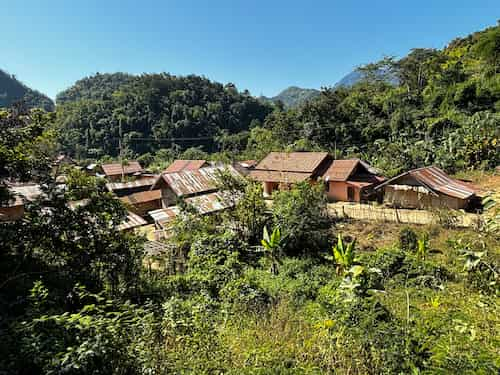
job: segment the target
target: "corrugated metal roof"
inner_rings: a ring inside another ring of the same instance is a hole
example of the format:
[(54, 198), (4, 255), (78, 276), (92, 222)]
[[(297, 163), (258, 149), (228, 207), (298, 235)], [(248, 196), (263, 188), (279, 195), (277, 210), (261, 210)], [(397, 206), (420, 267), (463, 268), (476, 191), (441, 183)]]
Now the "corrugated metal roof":
[(118, 227), (119, 230), (126, 230), (141, 226), (148, 224), (147, 223), (143, 218), (136, 214), (132, 212), (128, 211), (127, 213), (127, 217)]
[(347, 181), (357, 167), (359, 163), (359, 159), (349, 159), (347, 160), (334, 160), (324, 175), (325, 179), (332, 181)]
[(356, 169), (359, 165), (363, 167), (369, 174), (377, 175), (379, 172), (378, 170), (372, 167), (367, 163), (359, 159), (344, 159), (342, 160), (334, 160), (324, 175), (324, 179), (331, 181), (347, 181), (353, 174)]
[(122, 166), (122, 164), (118, 163), (102, 164), (103, 173), (107, 176), (114, 176), (124, 174), (128, 175), (129, 174), (133, 174), (138, 172), (142, 172), (142, 168), (139, 162), (135, 161), (129, 161), (128, 164)]
[(437, 192), (453, 197), (461, 199), (467, 199), (476, 194), (476, 192), (472, 187), (461, 181), (456, 180), (450, 177), (443, 171), (437, 167), (431, 166), (412, 170), (399, 175), (379, 185), (376, 189), (378, 189), (389, 184), (393, 185), (397, 185), (398, 180), (408, 175), (412, 177), (432, 192), (436, 193)]
[[(223, 210), (232, 207), (234, 204), (236, 199), (231, 199), (222, 192), (216, 192), (193, 197), (185, 199), (185, 202), (193, 207), (199, 214), (203, 215)], [(163, 226), (173, 220), (180, 212), (179, 206), (171, 206), (171, 207), (150, 211), (148, 213), (153, 219), (156, 222)]]
[(311, 175), (310, 173), (306, 173), (290, 172), (255, 170), (251, 170), (249, 176), (250, 178), (257, 181), (268, 182), (296, 183), (307, 180)]
[(173, 206), (171, 207), (149, 211), (148, 213), (153, 219), (156, 222), (163, 226), (174, 219), (180, 212), (180, 210), (178, 206)]
[(271, 152), (254, 168), (257, 170), (263, 170), (280, 171), (295, 172), (308, 173), (312, 174), (328, 156), (328, 152), (293, 152), (289, 153), (279, 152)]
[(144, 178), (140, 178), (133, 181), (127, 182), (114, 182), (106, 183), (106, 187), (109, 191), (113, 191), (125, 189), (129, 189), (148, 186), (152, 186), (155, 181), (156, 181), (157, 177), (156, 176), (154, 177)]
[(221, 166), (207, 167), (192, 171), (187, 170), (174, 173), (164, 173), (156, 180), (151, 189), (157, 189), (159, 182), (163, 180), (172, 190), (178, 197), (217, 190), (217, 181), (219, 173), (225, 170), (227, 170), (235, 176), (239, 176), (238, 172), (232, 166), (228, 165), (229, 166)]
[(8, 187), (9, 190), (13, 197), (6, 205), (6, 207), (20, 206), (24, 205), (24, 200), (33, 201), (40, 196), (42, 192), (38, 184), (24, 184), (20, 185), (12, 185)]
[(128, 195), (120, 198), (124, 203), (127, 203), (132, 205), (144, 203), (162, 199), (161, 198), (161, 191), (159, 190), (152, 190), (148, 191), (140, 192)]
[(234, 205), (234, 200), (227, 197), (224, 193), (220, 192), (216, 192), (193, 197), (185, 199), (186, 203), (193, 206), (201, 215), (206, 214), (226, 209)]
[(197, 170), (205, 166), (208, 166), (206, 160), (183, 160), (177, 159), (179, 160), (176, 160), (169, 166), (165, 169), (164, 173), (171, 173), (178, 172), (186, 170)]

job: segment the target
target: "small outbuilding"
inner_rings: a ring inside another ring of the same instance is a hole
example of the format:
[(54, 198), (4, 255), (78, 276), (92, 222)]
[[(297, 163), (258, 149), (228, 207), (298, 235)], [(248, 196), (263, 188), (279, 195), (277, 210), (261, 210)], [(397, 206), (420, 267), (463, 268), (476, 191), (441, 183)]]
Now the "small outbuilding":
[(281, 152), (271, 152), (249, 173), (249, 177), (253, 180), (263, 182), (264, 196), (270, 196), (274, 191), (287, 189), (293, 184), (304, 181), (312, 181), (322, 176), (331, 162), (331, 158), (327, 152), (293, 152), (289, 153)]
[(439, 168), (432, 166), (412, 170), (401, 174), (393, 178), (386, 181), (375, 188), (375, 190), (383, 190), (384, 203), (397, 208), (409, 208), (422, 209), (437, 208), (460, 209), (466, 209), (475, 204), (476, 196), (476, 190), (470, 185), (462, 181), (452, 178)]
[(334, 160), (323, 176), (326, 187), (326, 194), (330, 200), (337, 201), (360, 202), (369, 200), (373, 200), (377, 197), (373, 192), (373, 188), (385, 180), (376, 169), (372, 167), (367, 163), (359, 159), (348, 159), (344, 160)]

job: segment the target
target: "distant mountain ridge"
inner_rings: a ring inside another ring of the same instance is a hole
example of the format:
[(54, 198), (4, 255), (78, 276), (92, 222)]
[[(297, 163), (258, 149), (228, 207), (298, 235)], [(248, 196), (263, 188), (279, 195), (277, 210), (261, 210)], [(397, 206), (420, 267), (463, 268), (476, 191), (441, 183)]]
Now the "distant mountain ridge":
[(22, 102), (27, 108), (41, 108), (47, 111), (53, 111), (55, 107), (53, 102), (50, 98), (36, 90), (30, 88), (21, 82), (13, 75), (9, 74), (0, 68), (0, 108), (4, 107), (5, 108), (10, 107), (18, 102)]
[(320, 91), (316, 89), (312, 89), (302, 88), (295, 86), (290, 86), (275, 96), (270, 98), (262, 96), (259, 98), (260, 100), (272, 103), (282, 102), (285, 107), (295, 107), (300, 105), (320, 95)]
[[(366, 77), (364, 73), (358, 69), (355, 70), (346, 75), (335, 84), (333, 88), (344, 87), (351, 87), (356, 84), (364, 80)], [(394, 72), (389, 72), (380, 70), (377, 74), (380, 78), (385, 77), (388, 82), (397, 85), (398, 83), (398, 78)]]

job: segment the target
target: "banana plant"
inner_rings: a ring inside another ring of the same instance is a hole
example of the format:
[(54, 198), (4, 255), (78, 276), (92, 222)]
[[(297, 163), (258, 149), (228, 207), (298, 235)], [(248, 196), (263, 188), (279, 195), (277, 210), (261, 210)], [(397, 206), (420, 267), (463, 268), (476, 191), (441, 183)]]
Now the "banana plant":
[(425, 234), (422, 238), (418, 239), (417, 242), (417, 256), (422, 259), (420, 260), (425, 260), (426, 257), (429, 251), (429, 243), (428, 238)]
[(354, 262), (355, 254), (355, 239), (351, 242), (345, 246), (341, 235), (338, 234), (337, 244), (332, 248), (333, 254), (333, 259), (337, 266), (336, 270), (338, 275), (344, 274), (348, 270), (350, 269)]
[(278, 274), (278, 268), (280, 263), (282, 247), (282, 243), (283, 239), (279, 227), (275, 228), (270, 236), (268, 232), (267, 227), (264, 227), (263, 234), (263, 238), (261, 241), (261, 243), (266, 252), (267, 256), (271, 261), (271, 273), (275, 275)]

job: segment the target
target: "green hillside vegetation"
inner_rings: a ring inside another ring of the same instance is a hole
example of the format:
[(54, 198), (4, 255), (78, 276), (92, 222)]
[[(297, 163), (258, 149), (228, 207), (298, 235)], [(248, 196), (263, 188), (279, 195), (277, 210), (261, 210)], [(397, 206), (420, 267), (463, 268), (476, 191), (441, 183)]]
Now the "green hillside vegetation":
[(111, 99), (114, 92), (124, 85), (129, 83), (134, 80), (135, 76), (124, 73), (103, 74), (97, 73), (95, 75), (78, 80), (73, 86), (59, 93), (56, 97), (56, 101), (58, 105), (81, 100), (102, 100)]
[(277, 95), (273, 97), (269, 98), (265, 97), (260, 97), (259, 99), (266, 102), (275, 104), (282, 105), (287, 108), (300, 106), (308, 101), (317, 97), (320, 95), (320, 91), (315, 89), (307, 89), (294, 86), (291, 86), (281, 92)]
[[(80, 158), (92, 157), (99, 158), (107, 155), (116, 156), (118, 152), (120, 131), (123, 135), (123, 146), (126, 154), (142, 154), (175, 145), (169, 138), (206, 138), (198, 141), (208, 151), (215, 151), (219, 149), (219, 143), (215, 138), (242, 132), (261, 124), (271, 110), (270, 106), (261, 103), (247, 92), (240, 92), (231, 84), (223, 85), (198, 76), (177, 77), (167, 74), (147, 74), (136, 77), (127, 76), (122, 74), (108, 75), (100, 74), (75, 83), (77, 84), (58, 96), (58, 106), (57, 115), (63, 149)], [(179, 146), (186, 148), (186, 144), (180, 140)]]
[(0, 108), (8, 108), (15, 104), (20, 104), (27, 108), (41, 108), (47, 111), (54, 111), (54, 104), (51, 99), (41, 93), (26, 86), (15, 77), (0, 69)]

